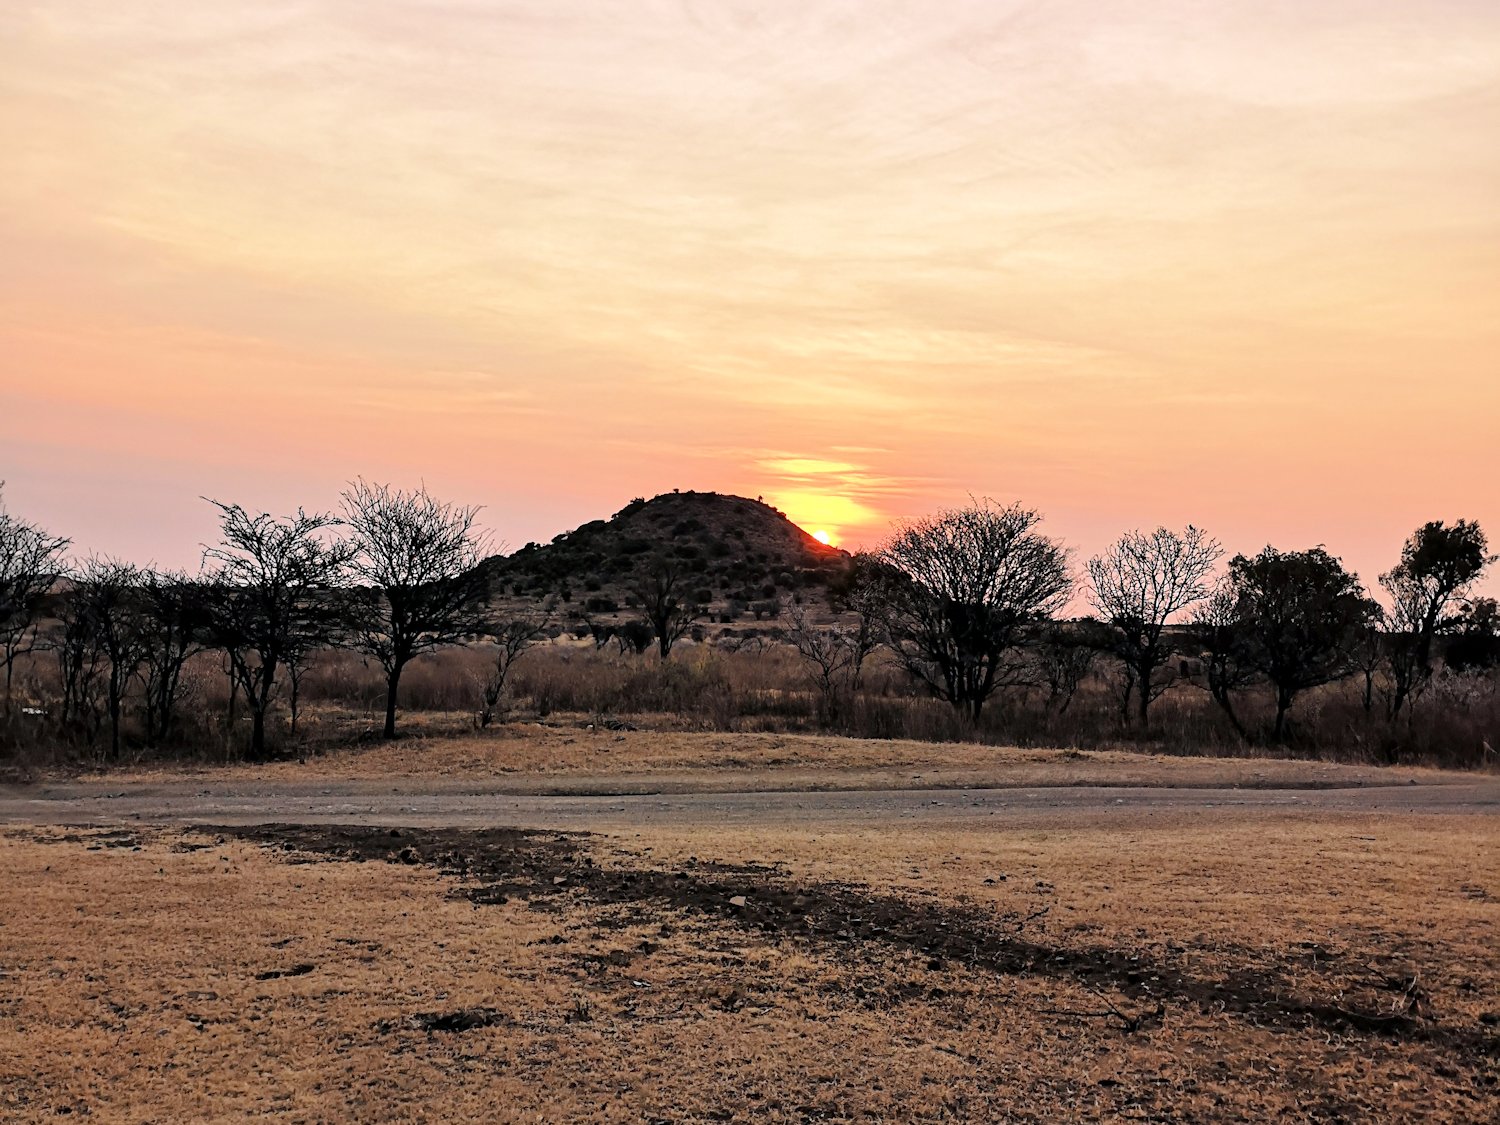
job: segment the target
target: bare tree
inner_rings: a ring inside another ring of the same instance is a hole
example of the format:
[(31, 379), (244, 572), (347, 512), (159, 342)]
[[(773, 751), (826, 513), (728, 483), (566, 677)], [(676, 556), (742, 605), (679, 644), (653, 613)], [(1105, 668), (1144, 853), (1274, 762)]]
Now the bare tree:
[(265, 721), (277, 691), (281, 672), (290, 654), (332, 642), (337, 635), (339, 613), (334, 592), (354, 551), (349, 543), (330, 539), (325, 532), (339, 522), (331, 515), (299, 512), (283, 519), (265, 513), (251, 514), (239, 506), (210, 501), (221, 511), (222, 541), (205, 550), (205, 560), (213, 569), (210, 606), (214, 643), (228, 653), (231, 681), (252, 717), (251, 757), (259, 759), (266, 757)]
[(1450, 526), (1441, 521), (1429, 522), (1412, 534), (1404, 545), (1399, 564), (1379, 579), (1393, 602), (1389, 616), (1391, 687), (1389, 713), (1394, 719), (1408, 702), (1421, 693), (1432, 677), (1432, 650), (1435, 636), (1447, 626), (1449, 610), (1470, 590), (1496, 558), (1488, 553), (1487, 538), (1477, 522), (1460, 520)]
[(1066, 552), (1060, 544), (1037, 531), (1041, 514), (1015, 505), (1000, 507), (986, 501), (907, 524), (884, 547), (878, 557), (896, 576), (887, 589), (884, 611), (886, 632), (893, 651), (912, 677), (977, 722), (986, 699), (1026, 666), (1015, 654), (1027, 630), (1052, 617), (1066, 602), (1072, 589)]
[(14, 668), (16, 661), (34, 650), (37, 640), (36, 625), (39, 605), (64, 567), (64, 554), (71, 540), (53, 536), (38, 526), (23, 521), (9, 513), (4, 504), (3, 485), (0, 481), (0, 658), (5, 665), (5, 714), (11, 713)]
[(552, 619), (553, 607), (550, 602), (542, 605), (536, 612), (517, 615), (491, 622), (485, 630), (496, 646), (494, 660), (486, 677), (480, 685), (481, 695), (481, 706), (476, 718), (480, 728), (486, 728), (492, 723), (507, 689), (511, 672), (518, 662), (546, 635)]
[(703, 614), (703, 609), (689, 598), (691, 575), (672, 559), (658, 558), (648, 563), (629, 588), (640, 603), (645, 622), (650, 626), (661, 658), (665, 660), (676, 642), (689, 632), (692, 626)]
[(479, 509), (438, 502), (422, 488), (407, 492), (358, 480), (342, 494), (344, 521), (350, 529), (356, 552), (351, 566), (356, 576), (370, 587), (372, 596), (352, 599), (352, 633), (355, 646), (378, 660), (386, 675), (385, 738), (395, 738), (398, 688), (403, 669), (417, 655), (460, 642), (483, 630), (487, 584), (477, 566), (487, 545), (474, 526)]
[(1102, 554), (1088, 560), (1089, 599), (1112, 631), (1110, 650), (1131, 672), (1127, 681), (1134, 689), (1140, 726), (1148, 726), (1150, 704), (1170, 687), (1171, 677), (1160, 674), (1170, 667), (1172, 649), (1164, 634), (1171, 619), (1207, 596), (1208, 578), (1223, 551), (1217, 541), (1190, 524), (1180, 533), (1161, 527), (1150, 533), (1129, 531)]
[(1048, 708), (1060, 715), (1066, 713), (1081, 684), (1092, 669), (1100, 651), (1100, 639), (1096, 633), (1103, 627), (1093, 618), (1075, 622), (1052, 622), (1043, 627), (1032, 649), (1042, 680), (1048, 688)]
[(808, 665), (810, 678), (819, 696), (820, 716), (825, 724), (835, 724), (841, 716), (846, 702), (858, 687), (863, 663), (876, 646), (875, 632), (862, 616), (854, 625), (835, 622), (821, 625), (813, 621), (806, 606), (787, 599), (782, 608), (789, 623), (785, 637)]

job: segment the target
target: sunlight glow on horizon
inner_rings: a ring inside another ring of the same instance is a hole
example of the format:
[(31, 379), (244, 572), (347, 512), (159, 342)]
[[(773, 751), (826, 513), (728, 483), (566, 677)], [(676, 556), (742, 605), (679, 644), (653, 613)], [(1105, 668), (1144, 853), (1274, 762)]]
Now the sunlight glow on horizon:
[(512, 546), (552, 535), (674, 487), (758, 495), (847, 548), (876, 546), (894, 522), (977, 496), (1025, 502), (1084, 557), (1128, 527), (1204, 525), (1233, 551), (1326, 544), (1371, 582), (1422, 520), (1476, 517), (1500, 540), (1500, 145), (1500, 6), (1475, 0), (1331, 0), (1314, 6), (1177, 0), (956, 0), (937, 6), (877, 0), (705, 4), (303, 0), (166, 1), (147, 12), (102, 0), (22, 1), (0, 10), (0, 120), (9, 159), (0, 187), (0, 474), (10, 506), (99, 552), (189, 566), (214, 527), (203, 494), (279, 512), (330, 507), (350, 477), (426, 485), (447, 500), (485, 505), (487, 525)]

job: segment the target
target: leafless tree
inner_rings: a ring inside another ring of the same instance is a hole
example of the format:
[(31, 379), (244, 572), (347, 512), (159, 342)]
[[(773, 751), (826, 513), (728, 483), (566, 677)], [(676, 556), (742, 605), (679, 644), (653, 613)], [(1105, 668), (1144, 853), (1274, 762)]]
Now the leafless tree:
[(650, 626), (661, 658), (665, 660), (676, 642), (689, 632), (692, 626), (703, 614), (703, 608), (692, 601), (689, 595), (692, 576), (672, 559), (658, 558), (648, 563), (630, 586), (630, 590), (639, 601), (645, 622)]
[(1129, 671), (1128, 684), (1134, 685), (1139, 723), (1144, 728), (1148, 725), (1150, 704), (1170, 687), (1171, 677), (1162, 673), (1170, 669), (1171, 645), (1165, 638), (1165, 630), (1172, 618), (1203, 599), (1208, 594), (1208, 579), (1223, 551), (1217, 541), (1190, 524), (1180, 533), (1161, 527), (1150, 533), (1129, 531), (1103, 553), (1087, 562), (1090, 600), (1112, 632), (1110, 649)]
[(9, 716), (12, 705), (12, 689), (15, 661), (34, 650), (37, 640), (37, 615), (39, 605), (64, 567), (64, 555), (70, 543), (69, 539), (52, 536), (40, 527), (13, 516), (6, 508), (0, 490), (0, 656), (5, 670), (5, 712)]
[(1097, 633), (1103, 627), (1096, 621), (1090, 619), (1079, 622), (1052, 622), (1043, 627), (1032, 649), (1042, 680), (1048, 688), (1048, 707), (1060, 715), (1066, 713), (1079, 687), (1092, 669), (1100, 651), (1100, 639)]
[(1041, 514), (1015, 505), (1000, 507), (988, 501), (936, 515), (904, 526), (883, 548), (878, 557), (896, 575), (886, 591), (885, 626), (891, 648), (910, 674), (936, 695), (977, 722), (986, 699), (1026, 666), (1016, 652), (1027, 630), (1052, 617), (1067, 601), (1072, 587), (1065, 548), (1037, 530)]
[(344, 523), (349, 527), (356, 552), (351, 566), (356, 578), (370, 587), (369, 595), (351, 598), (353, 644), (379, 661), (387, 680), (384, 738), (395, 738), (398, 687), (404, 667), (416, 655), (460, 642), (479, 633), (484, 625), (487, 584), (477, 566), (488, 543), (474, 528), (479, 509), (442, 503), (420, 488), (409, 492), (359, 481), (352, 482), (342, 495)]
[(1441, 521), (1429, 522), (1412, 534), (1404, 545), (1399, 563), (1379, 580), (1392, 601), (1389, 619), (1391, 689), (1388, 712), (1394, 719), (1411, 700), (1421, 693), (1433, 675), (1432, 654), (1434, 639), (1449, 623), (1449, 613), (1497, 559), (1489, 554), (1486, 536), (1477, 522), (1460, 520), (1450, 526)]
[(283, 519), (264, 513), (252, 514), (239, 506), (210, 501), (220, 510), (222, 539), (205, 550), (205, 561), (212, 569), (210, 612), (215, 645), (228, 653), (231, 681), (252, 715), (251, 757), (259, 759), (266, 757), (266, 719), (289, 654), (334, 641), (339, 628), (335, 591), (354, 552), (350, 543), (330, 538), (326, 532), (340, 522), (330, 515), (299, 512)]
[(806, 605), (787, 600), (781, 608), (789, 624), (785, 633), (787, 640), (807, 663), (811, 681), (819, 696), (820, 716), (825, 724), (835, 724), (842, 715), (846, 702), (858, 687), (863, 664), (876, 646), (875, 632), (862, 615), (855, 625), (837, 622), (821, 624), (814, 621)]
[(490, 622), (485, 631), (496, 646), (494, 659), (485, 678), (480, 685), (481, 705), (476, 718), (480, 729), (490, 726), (505, 696), (513, 668), (546, 635), (552, 619), (554, 606), (546, 602), (534, 612), (520, 614)]

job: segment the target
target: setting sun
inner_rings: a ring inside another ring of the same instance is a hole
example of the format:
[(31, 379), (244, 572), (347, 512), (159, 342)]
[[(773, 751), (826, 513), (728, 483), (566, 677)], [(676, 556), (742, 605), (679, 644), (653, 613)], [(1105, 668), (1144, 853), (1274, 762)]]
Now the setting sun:
[(820, 528), (812, 533), (813, 538), (825, 545), (831, 545), (831, 536), (829, 532)]

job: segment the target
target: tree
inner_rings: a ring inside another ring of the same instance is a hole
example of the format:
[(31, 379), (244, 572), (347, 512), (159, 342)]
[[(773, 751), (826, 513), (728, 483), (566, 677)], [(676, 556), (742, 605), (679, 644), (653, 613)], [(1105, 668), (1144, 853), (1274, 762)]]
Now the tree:
[(1287, 714), (1300, 692), (1347, 677), (1351, 669), (1351, 649), (1374, 608), (1356, 577), (1345, 570), (1340, 561), (1320, 547), (1298, 552), (1282, 552), (1268, 546), (1252, 559), (1239, 554), (1229, 563), (1229, 581), (1234, 600), (1235, 625), (1245, 662), (1268, 678), (1275, 690), (1276, 706), (1273, 739), (1284, 741)]
[(932, 693), (977, 722), (987, 699), (1025, 665), (1014, 656), (1027, 631), (1050, 618), (1066, 603), (1072, 587), (1064, 547), (1036, 530), (1042, 516), (1018, 505), (1000, 507), (988, 501), (942, 512), (905, 526), (880, 550), (879, 557), (895, 576), (885, 592), (884, 623), (890, 646), (906, 670)]
[(91, 745), (96, 737), (101, 718), (100, 699), (104, 660), (102, 647), (98, 641), (98, 623), (91, 599), (64, 595), (59, 599), (57, 610), (58, 632), (51, 645), (56, 654), (62, 691), (60, 706), (59, 723), (65, 733), (82, 735)]
[(1048, 688), (1047, 708), (1060, 715), (1065, 714), (1082, 683), (1092, 669), (1102, 647), (1100, 633), (1105, 629), (1099, 621), (1089, 618), (1074, 622), (1049, 622), (1041, 629), (1032, 649), (1041, 679)]
[(1393, 719), (1431, 680), (1433, 639), (1450, 624), (1446, 615), (1455, 602), (1462, 600), (1496, 558), (1488, 553), (1487, 538), (1477, 522), (1460, 519), (1450, 526), (1441, 521), (1428, 522), (1414, 532), (1404, 544), (1399, 563), (1379, 580), (1391, 598), (1390, 627), (1392, 689), (1388, 706)]
[(1189, 637), (1198, 649), (1203, 667), (1204, 686), (1242, 738), (1248, 738), (1248, 733), (1234, 709), (1234, 695), (1254, 683), (1256, 672), (1246, 655), (1246, 638), (1238, 612), (1237, 595), (1227, 576), (1194, 610), (1188, 628)]
[(806, 606), (787, 599), (782, 608), (789, 622), (786, 638), (808, 665), (811, 682), (818, 693), (820, 716), (825, 724), (833, 724), (840, 718), (845, 702), (858, 687), (864, 662), (877, 645), (876, 635), (867, 618), (862, 613), (853, 624), (838, 622), (820, 625), (813, 621)]
[(3, 494), (0, 490), (0, 659), (4, 662), (5, 685), (5, 714), (11, 713), (14, 666), (17, 660), (35, 649), (38, 606), (64, 567), (64, 553), (72, 541), (51, 535), (38, 526), (18, 519), (6, 510)]
[(143, 573), (141, 593), (143, 607), (142, 667), (147, 741), (154, 745), (168, 738), (175, 718), (182, 672), (188, 660), (203, 649), (210, 623), (205, 589), (201, 583), (181, 573), (148, 570)]
[(1476, 598), (1465, 605), (1454, 621), (1453, 635), (1447, 644), (1444, 656), (1446, 664), (1456, 672), (1484, 671), (1500, 665), (1500, 604), (1494, 598)]
[(87, 622), (86, 638), (97, 650), (96, 666), (103, 665), (104, 700), (110, 731), (110, 759), (118, 759), (121, 740), (121, 718), (126, 691), (145, 658), (145, 630), (141, 572), (135, 566), (110, 559), (93, 557), (85, 561), (75, 577), (74, 588), (68, 596), (77, 606), (78, 620)]
[(214, 644), (227, 652), (232, 686), (244, 700), (252, 721), (250, 756), (259, 760), (266, 756), (265, 721), (279, 684), (279, 675), (289, 655), (331, 642), (337, 636), (339, 613), (333, 594), (354, 552), (351, 544), (328, 538), (325, 532), (339, 522), (332, 515), (297, 512), (295, 516), (280, 518), (209, 500), (221, 513), (222, 541), (205, 550), (205, 560), (213, 569), (209, 604)]
[(686, 634), (703, 613), (703, 607), (689, 600), (690, 585), (695, 579), (673, 559), (658, 557), (646, 565), (629, 588), (639, 602), (645, 623), (650, 627), (662, 659), (667, 659), (674, 644)]
[(552, 619), (553, 607), (550, 602), (544, 604), (535, 612), (521, 614), (490, 622), (484, 629), (496, 646), (495, 655), (487, 676), (481, 684), (481, 706), (476, 718), (481, 729), (491, 724), (508, 685), (510, 674), (517, 663), (545, 636)]
[(441, 503), (421, 488), (408, 492), (357, 480), (342, 494), (344, 523), (350, 528), (355, 553), (351, 567), (356, 577), (370, 587), (371, 596), (351, 599), (353, 644), (379, 661), (387, 679), (384, 738), (395, 738), (398, 684), (406, 664), (417, 655), (463, 641), (483, 630), (487, 584), (477, 566), (487, 543), (473, 528), (479, 509)]
[(1164, 639), (1165, 628), (1172, 618), (1208, 595), (1208, 578), (1222, 552), (1218, 542), (1190, 524), (1180, 533), (1161, 527), (1149, 534), (1136, 531), (1127, 532), (1103, 554), (1088, 560), (1090, 600), (1112, 631), (1110, 650), (1130, 671), (1129, 683), (1135, 688), (1140, 726), (1148, 725), (1150, 704), (1170, 686), (1171, 679), (1158, 675), (1169, 663), (1173, 648)]

